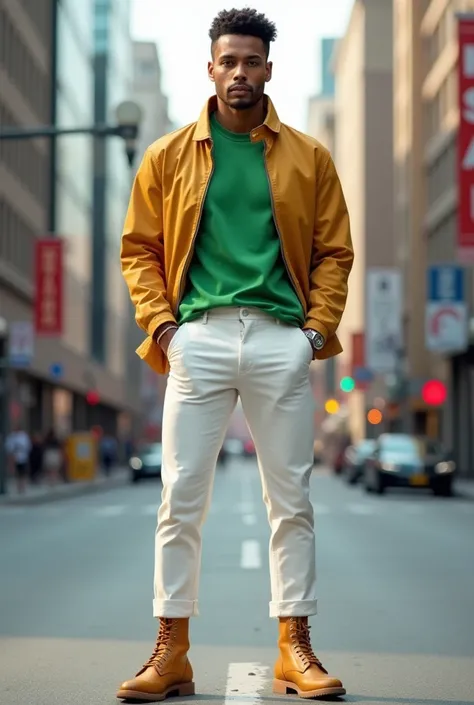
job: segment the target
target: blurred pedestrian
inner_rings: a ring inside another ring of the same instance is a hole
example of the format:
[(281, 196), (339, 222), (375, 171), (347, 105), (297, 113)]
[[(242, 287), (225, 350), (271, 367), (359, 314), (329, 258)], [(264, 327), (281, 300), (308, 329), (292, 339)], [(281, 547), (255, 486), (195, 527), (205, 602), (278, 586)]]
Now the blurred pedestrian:
[(211, 492), (217, 456), (239, 394), (255, 444), (270, 524), (271, 591), (270, 616), (279, 619), (279, 658), (275, 667), (274, 691), (279, 693), (296, 692), (303, 697), (345, 694), (341, 681), (328, 675), (311, 648), (308, 617), (316, 613), (315, 539), (309, 486), (313, 463), (313, 429), (314, 405), (309, 372), (312, 358), (327, 359), (343, 350), (335, 334), (345, 307), (353, 255), (348, 214), (340, 183), (330, 154), (319, 142), (281, 123), (265, 89), (273, 74), (268, 50), (277, 33), (274, 24), (253, 9), (221, 11), (211, 26), (212, 58), (207, 69), (218, 94), (208, 101), (198, 121), (157, 141), (147, 150), (134, 183), (122, 241), (122, 267), (136, 310), (137, 322), (150, 336), (137, 351), (157, 373), (169, 373), (163, 412), (163, 493), (156, 534), (154, 616), (160, 620), (156, 648), (136, 677), (121, 686), (117, 697), (147, 701), (171, 694), (194, 694), (193, 673), (187, 657), (189, 646), (189, 618), (197, 614), (202, 526)]
[(111, 434), (104, 434), (100, 441), (100, 448), (101, 462), (106, 476), (109, 476), (114, 466), (117, 462), (118, 446), (117, 440)]
[(43, 464), (43, 447), (42, 436), (38, 433), (33, 433), (31, 440), (31, 446), (29, 456), (29, 461), (30, 479), (33, 484), (38, 484), (42, 476)]
[(29, 461), (29, 455), (31, 447), (31, 442), (29, 437), (21, 425), (18, 425), (15, 430), (8, 435), (6, 441), (6, 452), (15, 476), (18, 494), (22, 494), (26, 491), (26, 487), (28, 475)]
[(64, 462), (64, 455), (62, 445), (54, 430), (52, 429), (48, 431), (45, 437), (43, 448), (43, 465), (44, 473), (49, 485), (52, 486), (56, 486), (61, 478), (61, 473)]

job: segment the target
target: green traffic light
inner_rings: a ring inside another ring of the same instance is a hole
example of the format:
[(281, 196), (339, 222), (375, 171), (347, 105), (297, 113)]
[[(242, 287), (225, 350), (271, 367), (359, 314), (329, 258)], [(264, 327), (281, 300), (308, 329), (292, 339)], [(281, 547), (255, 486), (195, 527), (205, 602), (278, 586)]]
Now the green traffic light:
[(354, 390), (355, 386), (355, 382), (353, 378), (349, 377), (345, 377), (341, 380), (340, 385), (340, 387), (343, 392), (350, 392)]

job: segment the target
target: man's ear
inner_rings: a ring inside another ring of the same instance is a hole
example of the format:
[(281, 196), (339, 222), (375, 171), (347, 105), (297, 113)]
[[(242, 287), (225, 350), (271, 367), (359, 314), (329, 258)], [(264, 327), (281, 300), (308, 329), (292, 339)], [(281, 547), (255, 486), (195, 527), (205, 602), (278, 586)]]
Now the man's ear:
[(214, 68), (213, 63), (214, 62), (210, 61), (208, 63), (208, 76), (211, 81), (214, 82)]
[(270, 61), (266, 63), (266, 79), (265, 77), (266, 82), (270, 82), (272, 78), (273, 67), (273, 63)]

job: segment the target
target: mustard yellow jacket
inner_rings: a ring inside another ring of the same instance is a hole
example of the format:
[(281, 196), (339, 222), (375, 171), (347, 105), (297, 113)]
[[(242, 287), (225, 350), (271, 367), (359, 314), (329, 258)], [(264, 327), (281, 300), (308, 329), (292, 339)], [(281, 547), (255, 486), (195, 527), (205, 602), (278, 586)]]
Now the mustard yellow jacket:
[[(147, 149), (135, 178), (124, 226), (121, 249), (121, 266), (136, 312), (136, 322), (149, 335), (136, 352), (158, 373), (166, 373), (169, 369), (166, 357), (152, 335), (161, 324), (175, 321), (186, 283), (187, 274), (192, 258), (206, 194), (213, 168), (209, 115), (216, 107), (216, 98), (210, 98), (197, 121), (159, 139)], [(281, 244), (282, 255), (291, 281), (304, 308), (307, 326), (317, 330), (327, 339), (324, 348), (315, 356), (319, 359), (330, 358), (343, 350), (335, 334), (345, 307), (353, 255), (348, 212), (339, 180), (329, 152), (317, 141), (280, 122), (272, 102), (267, 98), (267, 115), (264, 123), (252, 131), (251, 140), (265, 142), (265, 157), (276, 227)]]

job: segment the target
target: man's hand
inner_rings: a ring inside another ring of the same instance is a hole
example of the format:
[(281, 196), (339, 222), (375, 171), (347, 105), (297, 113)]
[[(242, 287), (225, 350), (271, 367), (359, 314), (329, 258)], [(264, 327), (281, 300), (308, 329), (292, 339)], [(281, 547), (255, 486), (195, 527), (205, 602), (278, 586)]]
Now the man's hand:
[(159, 344), (166, 356), (172, 339), (177, 332), (178, 328), (177, 324), (165, 323), (156, 330), (154, 337), (155, 341)]

